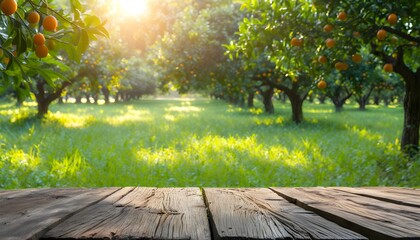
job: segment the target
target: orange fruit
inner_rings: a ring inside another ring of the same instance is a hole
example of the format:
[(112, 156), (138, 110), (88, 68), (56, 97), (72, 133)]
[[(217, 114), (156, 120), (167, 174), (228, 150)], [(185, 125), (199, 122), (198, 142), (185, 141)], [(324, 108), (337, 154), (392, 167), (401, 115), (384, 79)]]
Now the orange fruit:
[(388, 33), (384, 30), (382, 29), (377, 32), (377, 36), (378, 40), (382, 41), (383, 40), (386, 38), (387, 34)]
[(329, 24), (328, 24), (324, 26), (323, 30), (326, 32), (330, 32), (334, 29), (333, 25)]
[(35, 33), (33, 40), (35, 45), (44, 45), (45, 43), (45, 38), (43, 34), (41, 33), (37, 33), (36, 35)]
[(334, 65), (337, 70), (341, 70), (342, 68), (342, 62), (336, 62), (335, 65)]
[(335, 43), (335, 40), (334, 39), (328, 38), (326, 41), (326, 45), (329, 49), (330, 48), (334, 47)]
[(292, 37), (290, 44), (291, 42), (291, 45), (296, 47), (300, 47), (302, 43), (302, 41), (295, 37), (293, 39)]
[(357, 38), (361, 36), (360, 32), (356, 31), (354, 33), (353, 31), (353, 36)]
[(6, 56), (3, 60), (3, 63), (6, 65), (8, 65), (10, 61), (11, 60), (7, 57)]
[(326, 88), (327, 86), (327, 84), (325, 80), (320, 80), (317, 84), (318, 89), (321, 89), (322, 90)]
[(348, 69), (348, 65), (345, 63), (341, 62), (337, 62), (335, 65), (335, 68), (340, 71), (342, 70), (346, 70)]
[(393, 72), (393, 65), (389, 63), (388, 63), (384, 65), (383, 70), (386, 72)]
[(3, 13), (7, 16), (9, 16), (15, 13), (17, 9), (17, 2), (14, 0), (3, 0), (0, 5), (0, 7)]
[(39, 58), (43, 58), (47, 57), (48, 53), (48, 48), (44, 45), (38, 45), (37, 47), (36, 45), (35, 52), (37, 57)]
[(55, 31), (58, 25), (58, 21), (57, 20), (54, 16), (50, 15), (48, 16), (46, 16), (43, 21), (43, 26), (46, 31)]
[(347, 14), (343, 11), (341, 12), (337, 15), (337, 18), (342, 21), (345, 21), (347, 18)]
[(34, 11), (33, 11), (29, 13), (27, 17), (27, 21), (31, 24), (35, 24), (39, 22), (40, 20), (40, 16), (38, 12)]
[(360, 63), (362, 60), (362, 56), (359, 54), (353, 54), (352, 57), (352, 61), (356, 63)]
[(325, 64), (327, 61), (328, 60), (326, 56), (323, 55), (319, 57), (318, 60), (320, 63)]
[(398, 19), (397, 15), (393, 13), (392, 13), (388, 15), (387, 20), (390, 25), (395, 25), (397, 23)]

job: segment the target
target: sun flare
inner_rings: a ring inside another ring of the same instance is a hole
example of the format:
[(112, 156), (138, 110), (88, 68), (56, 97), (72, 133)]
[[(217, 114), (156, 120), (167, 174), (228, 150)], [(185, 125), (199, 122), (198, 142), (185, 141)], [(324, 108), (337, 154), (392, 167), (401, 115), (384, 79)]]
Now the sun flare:
[(139, 16), (143, 14), (147, 11), (147, 0), (117, 0), (117, 1), (119, 4), (121, 11), (131, 16)]

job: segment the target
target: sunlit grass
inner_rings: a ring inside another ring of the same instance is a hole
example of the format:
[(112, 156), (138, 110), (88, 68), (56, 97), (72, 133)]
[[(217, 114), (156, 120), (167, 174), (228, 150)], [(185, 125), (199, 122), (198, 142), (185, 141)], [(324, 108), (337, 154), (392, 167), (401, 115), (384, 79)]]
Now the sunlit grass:
[(334, 113), (332, 105), (305, 103), (304, 113), (306, 121), (298, 126), (291, 121), (289, 104), (276, 103), (276, 115), (266, 115), (260, 108), (252, 109), (238, 108), (219, 101), (186, 99), (180, 100), (146, 100), (124, 104), (99, 105), (78, 104), (53, 105), (50, 114), (43, 120), (33, 119), (35, 112), (32, 106), (27, 105), (19, 109), (9, 102), (0, 102), (0, 188), (52, 187), (67, 186), (99, 187), (104, 186), (214, 186), (247, 187), (280, 186), (331, 186), (336, 185), (353, 186), (376, 185), (420, 186), (419, 161), (408, 160), (401, 155), (398, 149), (402, 122), (402, 107), (369, 106), (369, 111), (360, 112), (352, 104), (340, 113)]

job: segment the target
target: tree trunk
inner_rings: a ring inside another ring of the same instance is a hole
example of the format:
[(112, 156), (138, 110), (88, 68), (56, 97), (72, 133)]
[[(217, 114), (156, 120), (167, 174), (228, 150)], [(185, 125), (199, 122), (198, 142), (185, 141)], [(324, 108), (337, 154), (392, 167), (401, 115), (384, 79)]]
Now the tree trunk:
[(322, 94), (320, 95), (319, 95), (318, 99), (320, 103), (321, 104), (325, 104), (326, 96), (327, 95)]
[(343, 109), (344, 101), (340, 101), (336, 103), (334, 103), (335, 108), (335, 112), (341, 112)]
[(390, 101), (388, 97), (384, 97), (383, 99), (384, 103), (384, 106), (388, 106), (390, 102)]
[(420, 78), (418, 75), (415, 79), (411, 79), (406, 81), (405, 93), (404, 102), (404, 122), (402, 135), (401, 142), (401, 149), (413, 157), (417, 152), (418, 154), (419, 146), (420, 115), (420, 91), (419, 93), (420, 85)]
[(46, 90), (44, 85), (46, 84), (44, 80), (38, 79), (36, 83), (36, 90), (35, 95), (37, 103), (37, 111), (38, 109), (37, 115), (39, 118), (43, 118), (48, 112), (50, 103), (58, 98), (60, 95), (61, 97), (61, 92), (49, 95)]
[(343, 107), (347, 99), (347, 98), (338, 99), (340, 98), (336, 99), (332, 99), (332, 101), (335, 107), (335, 111), (337, 112), (341, 112), (343, 109)]
[(238, 106), (242, 108), (245, 107), (245, 97), (242, 95), (240, 95), (238, 101)]
[(269, 89), (265, 91), (260, 91), (262, 92), (264, 108), (265, 108), (265, 112), (268, 113), (273, 114), (274, 112), (274, 107), (273, 103), (272, 98), (274, 94), (274, 90), (271, 86)]
[(294, 92), (288, 94), (288, 97), (291, 103), (292, 109), (292, 120), (297, 124), (303, 122), (303, 105), (304, 99), (302, 99), (299, 95), (299, 94), (298, 94)]
[(100, 94), (96, 93), (91, 97), (93, 98), (93, 102), (94, 104), (98, 104), (99, 96), (99, 95)]
[(368, 104), (369, 100), (370, 97), (374, 89), (374, 86), (371, 86), (369, 90), (363, 96), (363, 94), (358, 97), (357, 96), (357, 101), (359, 105), (359, 110), (364, 111), (366, 110), (366, 105)]
[(42, 118), (43, 117), (48, 113), (50, 103), (48, 101), (42, 100), (41, 101), (37, 101), (37, 106), (38, 114), (37, 112), (38, 117)]
[(344, 105), (347, 99), (348, 99), (354, 94), (346, 88), (340, 88), (342, 87), (335, 89), (332, 94), (328, 94), (328, 96), (331, 100), (333, 103), (335, 107), (335, 111), (338, 112), (342, 111)]
[(102, 92), (104, 96), (104, 98), (105, 104), (109, 104), (110, 102), (110, 92), (108, 88), (106, 87), (108, 86), (102, 85)]
[(82, 103), (81, 99), (82, 101), (82, 97), (79, 95), (80, 96), (76, 96), (75, 99), (75, 103), (77, 104), (81, 104)]
[(253, 108), (255, 107), (254, 102), (254, 96), (255, 96), (254, 92), (249, 92), (247, 99), (247, 102), (248, 108)]
[(365, 111), (366, 109), (366, 102), (363, 98), (358, 101), (359, 106), (359, 110), (361, 111)]
[(374, 99), (374, 105), (379, 105), (380, 103), (380, 98), (379, 93), (373, 97)]
[(404, 121), (400, 147), (402, 151), (406, 153), (410, 156), (416, 156), (419, 152), (419, 140), (420, 118), (420, 67), (414, 72), (404, 63), (404, 49), (405, 45), (401, 45), (397, 47), (397, 57), (396, 59), (391, 56), (388, 56), (378, 50), (377, 49), (377, 45), (371, 43), (372, 49), (372, 53), (377, 56), (382, 58), (386, 62), (393, 63), (393, 70), (401, 76), (405, 83), (404, 110)]

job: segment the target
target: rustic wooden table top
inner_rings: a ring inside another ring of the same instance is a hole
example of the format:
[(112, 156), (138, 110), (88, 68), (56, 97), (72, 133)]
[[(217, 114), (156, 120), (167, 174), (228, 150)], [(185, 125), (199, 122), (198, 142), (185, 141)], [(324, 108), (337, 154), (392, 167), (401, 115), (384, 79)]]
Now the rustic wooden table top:
[(247, 189), (209, 188), (155, 188), (125, 187), (121, 188), (78, 189), (30, 189), (5, 191), (0, 189), (0, 239), (161, 239), (320, 239), (420, 239), (420, 189), (374, 187), (370, 188), (319, 187), (315, 188), (251, 188)]

